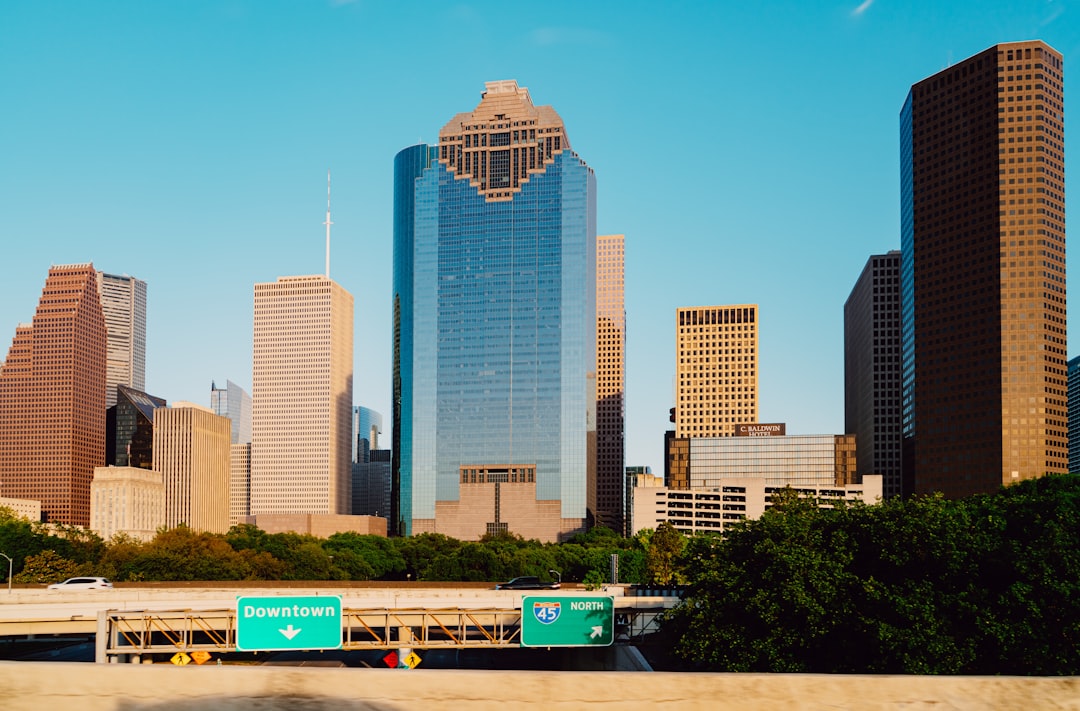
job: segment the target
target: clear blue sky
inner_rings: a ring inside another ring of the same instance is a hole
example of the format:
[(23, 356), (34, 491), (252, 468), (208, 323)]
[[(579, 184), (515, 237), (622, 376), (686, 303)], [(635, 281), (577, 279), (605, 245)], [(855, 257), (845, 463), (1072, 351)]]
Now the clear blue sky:
[[(1042, 38), (1065, 55), (1066, 145), (1080, 138), (1071, 103), (1080, 95), (1080, 1), (1041, 0), (806, 2), (419, 2), (303, 0), (70, 1), (4, 0), (0, 4), (0, 345), (4, 356), (17, 324), (31, 320), (49, 265), (88, 261), (104, 271), (130, 274), (149, 282), (147, 391), (162, 398), (207, 403), (212, 379), (250, 387), (253, 283), (324, 271), (325, 174), (333, 170), (333, 274), (356, 298), (355, 401), (390, 416), (392, 160), (397, 151), (420, 140), (433, 143), (446, 120), (477, 105), (485, 80), (514, 79), (563, 116), (572, 146), (597, 173), (599, 232), (626, 234), (628, 339), (627, 462), (662, 469), (661, 441), (672, 399), (676, 306), (760, 303), (760, 419), (788, 423), (788, 433), (837, 433), (843, 430), (842, 307), (868, 255), (898, 248), (898, 113), (911, 84), (995, 43)], [(1077, 214), (1076, 161), (1067, 149), (1068, 215)]]

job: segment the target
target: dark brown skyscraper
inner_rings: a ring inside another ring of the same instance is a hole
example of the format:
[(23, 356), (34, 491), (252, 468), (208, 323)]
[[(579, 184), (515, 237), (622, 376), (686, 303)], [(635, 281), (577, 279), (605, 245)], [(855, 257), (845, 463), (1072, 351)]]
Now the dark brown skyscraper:
[(904, 471), (915, 493), (939, 491), (953, 497), (996, 490), (1000, 485), (1067, 470), (1066, 324), (1062, 57), (1042, 41), (999, 44), (914, 85), (901, 112), (902, 284), (904, 379)]
[(90, 264), (51, 267), (32, 324), (18, 326), (10, 350), (0, 370), (0, 496), (39, 500), (44, 518), (51, 522), (88, 526), (90, 514), (90, 485), (94, 468), (105, 463), (106, 332), (94, 267)]
[(860, 475), (879, 474), (883, 477), (883, 495), (888, 498), (901, 495), (901, 363), (900, 252), (892, 251), (887, 254), (871, 255), (844, 305), (845, 403), (845, 432), (857, 436), (857, 471)]

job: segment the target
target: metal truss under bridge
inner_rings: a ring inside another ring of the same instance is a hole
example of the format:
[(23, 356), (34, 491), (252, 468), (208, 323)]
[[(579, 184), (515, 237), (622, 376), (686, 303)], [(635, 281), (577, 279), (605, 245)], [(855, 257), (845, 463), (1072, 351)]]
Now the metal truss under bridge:
[[(454, 608), (438, 609), (406, 608), (392, 609), (344, 608), (342, 612), (342, 650), (421, 648), (511, 648), (521, 646), (521, 610), (509, 608)], [(96, 661), (102, 663), (121, 657), (201, 651), (223, 653), (236, 652), (237, 631), (236, 610), (231, 608), (200, 610), (110, 610), (99, 612), (96, 639)], [(629, 608), (615, 609), (616, 643), (632, 643), (657, 630), (661, 610)]]

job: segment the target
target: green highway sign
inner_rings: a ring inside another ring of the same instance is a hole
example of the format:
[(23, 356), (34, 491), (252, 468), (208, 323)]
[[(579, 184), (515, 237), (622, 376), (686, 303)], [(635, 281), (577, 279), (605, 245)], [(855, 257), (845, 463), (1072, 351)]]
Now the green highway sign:
[(276, 597), (237, 597), (237, 651), (268, 651), (338, 649), (342, 646), (342, 602), (340, 596), (302, 596)]
[(610, 646), (614, 641), (614, 602), (612, 597), (584, 596), (565, 596), (527, 596), (522, 599), (521, 646), (531, 647)]

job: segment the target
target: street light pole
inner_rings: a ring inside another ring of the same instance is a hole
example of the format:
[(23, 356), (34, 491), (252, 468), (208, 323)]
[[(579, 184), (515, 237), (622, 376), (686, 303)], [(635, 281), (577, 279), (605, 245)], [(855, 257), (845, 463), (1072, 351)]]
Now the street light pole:
[(12, 590), (12, 577), (13, 561), (11, 557), (1, 552), (0, 555), (7, 559), (9, 563), (8, 580), (8, 591), (10, 596)]

